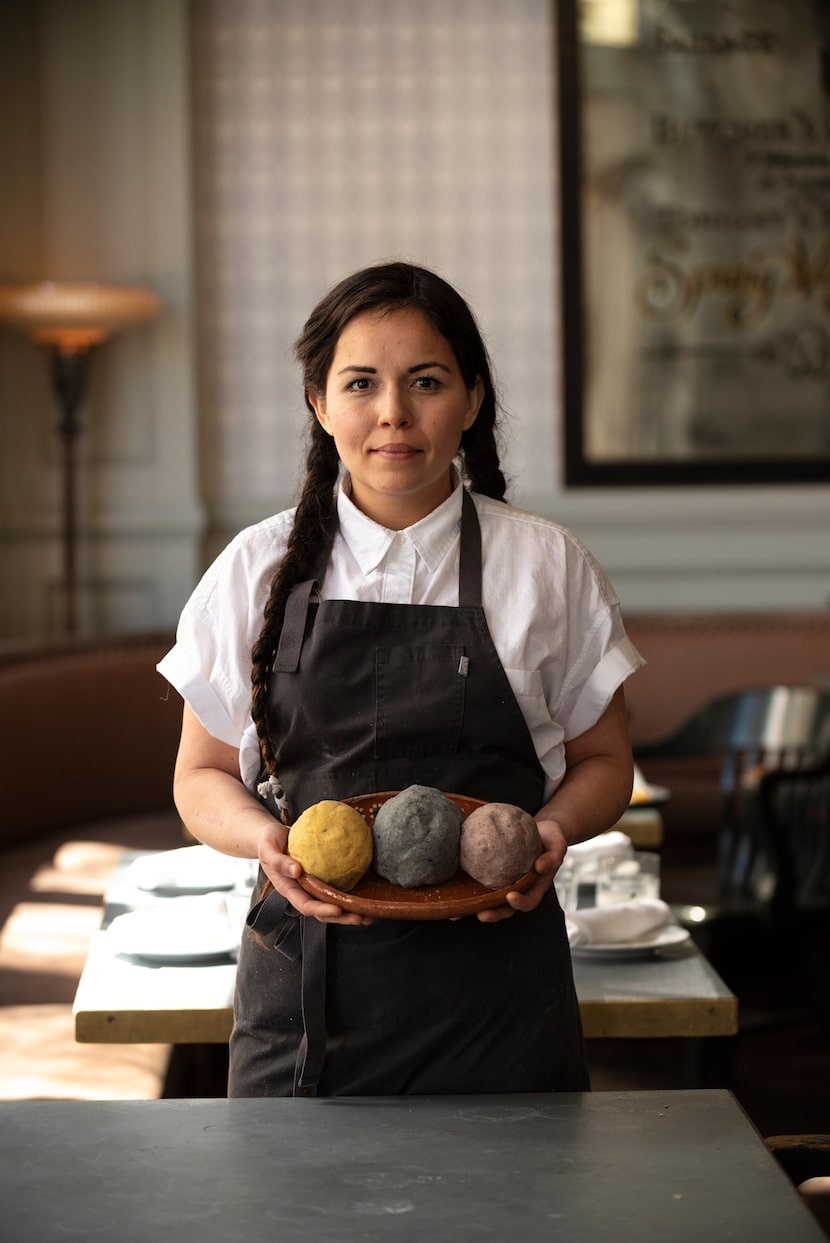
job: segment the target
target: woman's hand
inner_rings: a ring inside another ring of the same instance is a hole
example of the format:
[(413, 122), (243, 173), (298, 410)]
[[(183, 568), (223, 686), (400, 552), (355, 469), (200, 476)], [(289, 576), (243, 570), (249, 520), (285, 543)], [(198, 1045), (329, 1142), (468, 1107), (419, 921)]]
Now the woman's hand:
[(507, 894), (505, 904), (493, 910), (479, 913), (478, 918), (484, 922), (496, 922), (517, 912), (527, 912), (538, 906), (563, 861), (569, 843), (586, 840), (611, 827), (623, 813), (629, 802), (632, 786), (633, 768), (623, 690), (619, 689), (596, 724), (565, 746), (566, 771), (564, 779), (549, 801), (535, 815), (545, 849), (534, 864), (538, 877), (524, 894), (513, 891)]
[(277, 891), (284, 895), (293, 907), (302, 915), (315, 918), (324, 923), (356, 926), (370, 924), (374, 921), (369, 917), (344, 911), (339, 905), (318, 901), (299, 884), (299, 878), (303, 872), (301, 865), (287, 854), (288, 829), (275, 823), (275, 831), (262, 840), (259, 851), (259, 860), (264, 872)]
[(517, 912), (529, 912), (537, 907), (552, 884), (555, 876), (564, 859), (567, 848), (565, 836), (557, 822), (551, 819), (539, 819), (537, 823), (544, 850), (535, 861), (534, 867), (537, 877), (524, 892), (510, 891), (506, 896), (504, 905), (478, 913), (478, 919), (483, 922), (496, 922), (511, 917)]
[(176, 804), (185, 824), (197, 839), (218, 850), (234, 856), (259, 859), (265, 874), (274, 886), (300, 913), (328, 923), (359, 925), (372, 922), (369, 918), (343, 911), (339, 906), (317, 901), (297, 882), (303, 868), (287, 854), (288, 830), (244, 787), (239, 774), (239, 751), (210, 735), (189, 707), (185, 705), (174, 782)]

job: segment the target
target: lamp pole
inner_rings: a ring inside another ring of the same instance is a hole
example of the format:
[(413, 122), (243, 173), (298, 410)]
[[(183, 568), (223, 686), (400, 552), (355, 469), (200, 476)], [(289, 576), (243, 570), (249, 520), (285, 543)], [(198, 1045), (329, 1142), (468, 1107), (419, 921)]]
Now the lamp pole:
[(56, 345), (47, 347), (50, 356), (52, 384), (60, 407), (61, 419), (57, 429), (61, 440), (63, 452), (62, 468), (63, 478), (62, 500), (63, 512), (62, 535), (64, 614), (64, 629), (67, 634), (75, 634), (78, 629), (77, 523), (77, 442), (81, 427), (78, 415), (86, 387), (92, 348), (72, 349)]
[(58, 428), (63, 450), (62, 531), (64, 610), (64, 630), (73, 635), (78, 629), (76, 442), (81, 428), (78, 413), (85, 392), (92, 350), (116, 332), (152, 318), (160, 312), (161, 304), (157, 294), (140, 286), (125, 286), (86, 281), (43, 281), (0, 284), (0, 323), (23, 332), (38, 345), (45, 347), (50, 362), (52, 386), (60, 407), (61, 419)]

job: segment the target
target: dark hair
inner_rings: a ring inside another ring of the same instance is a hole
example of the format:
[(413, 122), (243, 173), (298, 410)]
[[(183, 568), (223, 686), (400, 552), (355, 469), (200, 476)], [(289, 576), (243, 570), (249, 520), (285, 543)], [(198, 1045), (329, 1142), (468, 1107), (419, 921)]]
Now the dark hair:
[[(309, 317), (295, 345), (295, 355), (302, 368), (306, 404), (313, 415), (308, 391), (323, 392), (340, 335), (351, 320), (364, 313), (414, 309), (420, 311), (451, 347), (468, 391), (480, 380), (485, 393), (475, 422), (462, 434), (459, 453), (465, 480), (473, 490), (502, 501), (507, 489), (498, 454), (499, 404), (492, 377), (489, 356), (473, 313), (461, 295), (446, 281), (429, 270), (401, 261), (368, 267), (344, 279), (326, 294)], [(309, 424), (306, 475), (286, 553), (272, 581), (261, 633), (252, 650), (252, 712), (266, 769), (275, 776), (275, 760), (266, 725), (269, 677), (282, 626), (287, 598), (294, 585), (315, 575), (330, 551), (336, 529), (336, 485), (339, 474), (339, 459), (333, 439), (323, 430), (315, 415)]]

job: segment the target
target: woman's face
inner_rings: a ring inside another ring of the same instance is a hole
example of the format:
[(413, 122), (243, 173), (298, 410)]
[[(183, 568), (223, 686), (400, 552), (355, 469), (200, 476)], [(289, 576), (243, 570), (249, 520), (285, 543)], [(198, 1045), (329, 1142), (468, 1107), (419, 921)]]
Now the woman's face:
[(350, 321), (339, 337), (324, 392), (309, 391), (309, 399), (323, 428), (334, 438), (338, 453), (351, 478), (352, 500), (367, 515), (388, 529), (404, 529), (427, 515), (451, 494), (451, 463), (459, 447), (462, 432), (473, 424), (484, 396), (480, 379), (468, 392), (449, 343), (418, 310), (404, 309), (385, 313), (367, 312)]

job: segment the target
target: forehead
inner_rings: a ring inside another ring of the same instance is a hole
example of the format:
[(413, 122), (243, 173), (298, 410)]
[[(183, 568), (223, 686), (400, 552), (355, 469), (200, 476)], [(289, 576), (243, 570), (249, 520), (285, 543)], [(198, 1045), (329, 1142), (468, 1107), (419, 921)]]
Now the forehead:
[(346, 325), (339, 336), (333, 358), (332, 366), (342, 365), (345, 361), (373, 366), (385, 361), (392, 362), (399, 358), (420, 362), (439, 361), (455, 366), (453, 350), (449, 343), (421, 311), (411, 308), (405, 308), (389, 311), (370, 311), (359, 314)]

